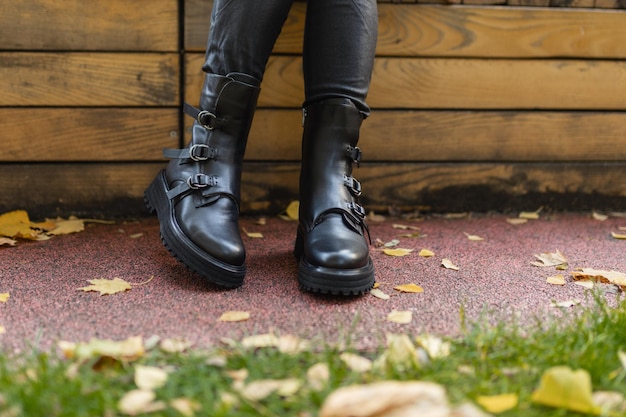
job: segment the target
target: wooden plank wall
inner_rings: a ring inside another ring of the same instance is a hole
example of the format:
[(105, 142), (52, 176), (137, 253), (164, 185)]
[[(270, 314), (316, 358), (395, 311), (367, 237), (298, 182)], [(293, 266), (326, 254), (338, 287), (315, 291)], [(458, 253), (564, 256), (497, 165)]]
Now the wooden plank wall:
[[(368, 100), (374, 111), (363, 127), (361, 142), (365, 161), (355, 174), (364, 184), (366, 207), (380, 211), (392, 205), (408, 211), (426, 205), (437, 211), (531, 209), (540, 205), (571, 209), (626, 209), (626, 53), (626, 14), (619, 0), (511, 0), (504, 5), (498, 0), (462, 0), (463, 4), (418, 4), (414, 1), (379, 2), (380, 26), (374, 77)], [(189, 120), (180, 117), (181, 100), (197, 102), (202, 78), (201, 68), (212, 0), (161, 0), (126, 2), (119, 0), (68, 1), (61, 7), (53, 0), (13, 0), (0, 16), (0, 210), (27, 208), (47, 214), (77, 212), (112, 214), (141, 213), (141, 192), (164, 163), (160, 156), (162, 147), (174, 147), (188, 139)], [(242, 201), (244, 212), (265, 211), (276, 212), (297, 196), (302, 92), (301, 48), (305, 3), (295, 3), (268, 65), (246, 155)], [(28, 15), (27, 25), (18, 17)]]

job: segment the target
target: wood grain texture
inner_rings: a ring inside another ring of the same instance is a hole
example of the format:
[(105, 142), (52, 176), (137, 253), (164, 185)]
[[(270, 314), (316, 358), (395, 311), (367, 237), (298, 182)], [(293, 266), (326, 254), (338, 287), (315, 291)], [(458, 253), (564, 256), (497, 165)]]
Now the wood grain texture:
[(43, 53), (21, 52), (0, 52), (0, 106), (177, 106), (179, 102), (179, 55), (175, 53), (133, 53), (57, 52)]
[(78, 110), (71, 108), (0, 108), (0, 135), (2, 142), (0, 149), (0, 162), (55, 161), (162, 161), (162, 147), (177, 148), (179, 141), (179, 114), (177, 109), (111, 108), (86, 108)]
[(178, 47), (178, 4), (176, 0), (160, 0), (156, 1), (142, 0), (129, 1), (125, 0), (62, 0), (12, 0), (3, 2), (0, 17), (0, 44), (2, 50), (54, 50), (109, 51), (176, 51)]
[[(418, 207), (428, 206), (437, 211), (471, 211), (536, 209), (540, 205), (557, 209), (584, 210), (597, 207), (622, 211), (626, 208), (626, 191), (623, 186), (623, 179), (626, 174), (626, 164), (565, 164), (483, 163), (461, 164), (456, 163), (412, 164), (395, 163), (391, 164), (366, 164), (355, 171), (355, 176), (363, 183), (364, 201), (368, 210), (384, 211), (390, 204), (407, 210)], [(0, 212), (26, 207), (31, 212), (50, 216), (60, 213), (99, 213), (109, 216), (146, 213), (142, 203), (143, 191), (163, 165), (158, 163), (78, 163), (65, 165), (55, 164), (0, 164)], [(298, 183), (299, 164), (249, 163), (244, 166), (242, 189), (242, 208), (245, 215), (258, 212), (279, 213), (292, 200), (298, 198)]]
[[(524, 58), (547, 57), (611, 58), (626, 58), (626, 28), (624, 12), (608, 13), (596, 10), (502, 7), (490, 7), (417, 5), (413, 4), (379, 4), (379, 32), (377, 48), (377, 56), (419, 56)], [(185, 50), (203, 52), (206, 46), (210, 22), (211, 0), (187, 0), (185, 11)], [(306, 3), (295, 3), (274, 48), (275, 53), (301, 55)], [(485, 1), (495, 4), (503, 0), (474, 0), (482, 5)], [(547, 7), (550, 0), (542, 0)], [(580, 2), (594, 0), (576, 0)]]
[[(626, 160), (626, 113), (616, 112), (457, 111), (410, 111), (380, 110), (375, 112), (363, 123), (359, 145), (364, 153), (364, 161), (372, 162), (437, 161), (443, 162), (524, 161), (530, 162), (621, 161)], [(301, 112), (296, 110), (259, 109), (255, 115), (246, 152), (246, 159), (250, 161), (299, 161), (301, 156)], [(188, 128), (185, 141), (191, 139)], [(191, 118), (187, 118), (187, 129), (191, 124)]]
[[(527, 60), (487, 59), (406, 58), (377, 58), (367, 103), (374, 108), (443, 109), (548, 109), (591, 110), (626, 110), (626, 62), (618, 61), (556, 60), (535, 59)], [(300, 57), (274, 56), (269, 60), (258, 105), (269, 107), (299, 107), (303, 101), (302, 63)], [(204, 78), (200, 69), (204, 55), (188, 53), (186, 57), (186, 80), (185, 95), (187, 101), (196, 102)]]

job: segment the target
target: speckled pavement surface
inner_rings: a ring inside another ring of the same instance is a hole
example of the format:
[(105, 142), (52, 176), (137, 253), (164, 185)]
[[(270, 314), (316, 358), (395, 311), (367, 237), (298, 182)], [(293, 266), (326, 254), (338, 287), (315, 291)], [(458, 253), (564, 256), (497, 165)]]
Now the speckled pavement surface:
[[(391, 257), (371, 247), (380, 289), (392, 297), (386, 301), (369, 295), (352, 298), (321, 296), (300, 292), (296, 280), (296, 263), (291, 253), (297, 223), (268, 216), (266, 225), (257, 225), (257, 218), (243, 217), (241, 226), (249, 232), (262, 232), (263, 239), (244, 237), (248, 251), (248, 274), (244, 286), (235, 290), (221, 290), (207, 284), (172, 258), (161, 244), (156, 217), (149, 217), (112, 224), (88, 224), (85, 231), (40, 242), (20, 242), (16, 247), (0, 247), (0, 293), (10, 293), (9, 301), (0, 304), (0, 324), (6, 331), (0, 335), (0, 350), (11, 351), (26, 349), (35, 346), (48, 351), (60, 340), (86, 341), (94, 337), (120, 340), (132, 336), (185, 337), (199, 346), (215, 345), (222, 337), (240, 338), (246, 335), (273, 331), (332, 342), (345, 340), (348, 333), (354, 345), (365, 348), (380, 344), (386, 332), (430, 332), (441, 335), (456, 335), (460, 330), (461, 305), (468, 320), (477, 319), (486, 308), (496, 317), (517, 317), (521, 323), (533, 323), (537, 317), (559, 316), (564, 313), (550, 306), (551, 302), (575, 299), (591, 302), (583, 287), (572, 283), (568, 273), (576, 267), (589, 267), (626, 272), (626, 240), (613, 239), (610, 233), (626, 225), (626, 219), (614, 217), (601, 221), (593, 219), (590, 213), (553, 213), (521, 225), (510, 225), (503, 214), (476, 214), (460, 219), (429, 216), (418, 222), (388, 218), (383, 222), (370, 222), (372, 239), (386, 242), (398, 238), (400, 247), (416, 250), (405, 257)], [(145, 281), (152, 276), (154, 280), (123, 293), (101, 296), (97, 293), (80, 291), (91, 279), (119, 277), (133, 283)], [(565, 271), (533, 266), (534, 254), (558, 250), (569, 258), (569, 269)], [(224, 311), (247, 310), (251, 316), (248, 321), (232, 323), (217, 320)], [(413, 314), (411, 324), (397, 324), (386, 321), (391, 310), (410, 310)], [(395, 223), (416, 226), (425, 237), (417, 238), (397, 237), (407, 231), (394, 228)], [(423, 294), (398, 293), (393, 286), (414, 282), (424, 288)], [(546, 278), (563, 272), (568, 280), (565, 286), (546, 284)], [(441, 267), (442, 258), (448, 258), (459, 267), (458, 271)], [(424, 247), (436, 255), (429, 258), (417, 256)], [(482, 236), (483, 241), (470, 241), (465, 233)]]

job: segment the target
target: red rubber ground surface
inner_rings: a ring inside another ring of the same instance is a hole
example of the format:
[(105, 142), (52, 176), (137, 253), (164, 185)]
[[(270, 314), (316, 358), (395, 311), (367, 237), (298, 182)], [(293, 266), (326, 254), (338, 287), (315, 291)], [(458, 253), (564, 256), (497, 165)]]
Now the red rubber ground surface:
[[(248, 251), (248, 274), (244, 286), (235, 290), (224, 291), (207, 284), (172, 258), (160, 243), (158, 223), (154, 217), (118, 223), (114, 225), (89, 224), (84, 232), (56, 237), (44, 242), (20, 242), (16, 247), (0, 247), (0, 293), (10, 293), (9, 301), (0, 304), (0, 323), (7, 331), (0, 336), (0, 350), (11, 351), (35, 346), (48, 350), (59, 340), (86, 341), (93, 337), (119, 339), (137, 335), (186, 338), (201, 346), (215, 344), (223, 337), (239, 338), (245, 335), (273, 331), (335, 342), (350, 334), (353, 344), (365, 348), (380, 344), (386, 332), (433, 333), (443, 335), (459, 334), (461, 305), (468, 320), (476, 320), (484, 309), (490, 309), (495, 318), (517, 316), (522, 323), (533, 323), (537, 317), (559, 316), (564, 313), (549, 306), (552, 300), (586, 299), (585, 289), (570, 282), (569, 273), (575, 266), (626, 271), (626, 241), (612, 238), (610, 233), (626, 225), (626, 218), (610, 218), (604, 222), (593, 219), (589, 213), (557, 213), (517, 226), (507, 223), (505, 214), (476, 215), (463, 219), (428, 218), (416, 224), (392, 218), (384, 222), (370, 222), (372, 239), (388, 241), (407, 231), (392, 228), (393, 223), (417, 225), (424, 238), (400, 238), (400, 247), (416, 249), (407, 257), (391, 257), (374, 248), (372, 253), (381, 289), (392, 297), (387, 301), (369, 295), (353, 298), (319, 296), (301, 292), (295, 279), (296, 263), (291, 254), (297, 223), (269, 217), (266, 225), (256, 225), (256, 218), (243, 218), (242, 225), (248, 232), (262, 232), (264, 239), (244, 238)], [(530, 265), (534, 254), (561, 250), (570, 260), (566, 286), (547, 285), (546, 278), (559, 272), (553, 268), (540, 268)], [(97, 293), (79, 291), (90, 279), (119, 277), (130, 282), (146, 281), (151, 276), (156, 277), (150, 283), (120, 294), (101, 296)], [(249, 311), (252, 317), (246, 322), (228, 323), (216, 321), (222, 313), (231, 310)], [(386, 322), (387, 314), (395, 309), (413, 311), (413, 322), (404, 325)], [(422, 294), (401, 294), (393, 290), (394, 285), (416, 283), (425, 289)], [(448, 258), (460, 267), (459, 272), (441, 267), (441, 258)], [(436, 253), (431, 259), (417, 256), (423, 247)], [(469, 241), (464, 232), (481, 236), (483, 241)]]

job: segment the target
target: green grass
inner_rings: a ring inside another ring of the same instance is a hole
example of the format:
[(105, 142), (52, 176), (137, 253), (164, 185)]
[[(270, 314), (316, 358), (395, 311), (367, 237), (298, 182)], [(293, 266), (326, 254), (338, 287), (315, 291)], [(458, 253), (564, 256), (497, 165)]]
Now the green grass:
[[(537, 325), (523, 327), (510, 321), (486, 325), (495, 318), (487, 316), (484, 321), (467, 325), (463, 336), (451, 340), (451, 353), (448, 357), (431, 360), (418, 366), (407, 364), (377, 368), (369, 372), (353, 372), (339, 357), (340, 351), (330, 346), (308, 350), (293, 355), (282, 353), (274, 348), (217, 347), (211, 351), (191, 350), (180, 353), (167, 353), (153, 347), (143, 357), (133, 361), (106, 361), (96, 358), (81, 362), (59, 358), (56, 353), (33, 352), (16, 356), (0, 355), (0, 417), (23, 416), (119, 416), (118, 402), (127, 392), (136, 388), (133, 378), (135, 366), (141, 364), (165, 368), (169, 374), (166, 385), (156, 390), (157, 400), (167, 403), (173, 399), (183, 397), (192, 400), (201, 406), (197, 416), (315, 416), (324, 400), (333, 390), (346, 385), (387, 380), (418, 380), (435, 382), (445, 386), (450, 400), (454, 404), (475, 400), (477, 396), (504, 393), (516, 393), (519, 397), (519, 406), (499, 415), (506, 416), (572, 416), (579, 415), (566, 410), (547, 408), (531, 403), (530, 397), (545, 370), (553, 366), (566, 365), (574, 369), (585, 369), (590, 373), (594, 390), (616, 391), (626, 395), (626, 372), (617, 355), (618, 350), (626, 351), (626, 302), (619, 300), (617, 307), (609, 307), (602, 296), (596, 295), (594, 308), (568, 310), (565, 319), (548, 323), (537, 320)], [(298, 378), (303, 382), (302, 389), (284, 399), (275, 393), (261, 400), (253, 401), (238, 398), (233, 405), (222, 400), (225, 392), (237, 396), (229, 371), (248, 369), (247, 382), (262, 379)], [(317, 363), (328, 363), (330, 377), (325, 387), (318, 391), (311, 389), (306, 382), (306, 371)], [(182, 416), (170, 406), (150, 416)], [(355, 352), (374, 360), (387, 349), (382, 346), (375, 352)], [(211, 358), (224, 359), (216, 365)]]

